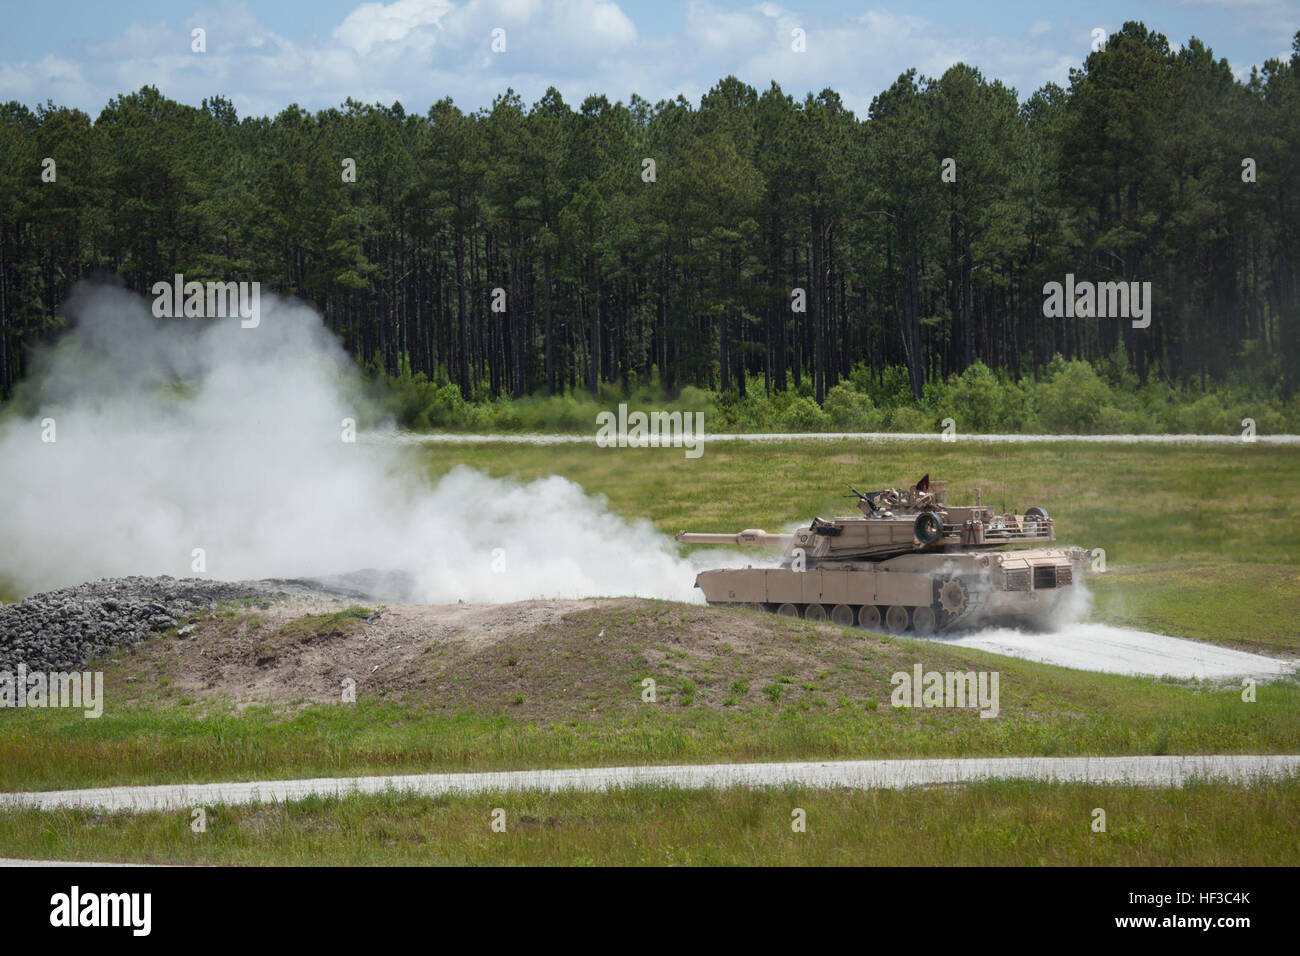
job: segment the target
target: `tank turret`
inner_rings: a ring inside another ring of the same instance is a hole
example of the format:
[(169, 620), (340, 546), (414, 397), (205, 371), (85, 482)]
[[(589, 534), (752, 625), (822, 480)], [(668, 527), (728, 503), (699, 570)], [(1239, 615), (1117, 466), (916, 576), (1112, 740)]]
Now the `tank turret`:
[(781, 556), (770, 565), (702, 571), (695, 582), (710, 604), (751, 606), (785, 615), (893, 631), (935, 632), (984, 624), (1027, 624), (1046, 627), (1080, 576), (1092, 552), (1079, 547), (1055, 547), (1055, 524), (1043, 507), (999, 514), (980, 503), (956, 506), (946, 503), (946, 483), (925, 476), (913, 486), (860, 493), (850, 486), (859, 514), (826, 519), (818, 518), (788, 534), (751, 529), (734, 534), (678, 533), (679, 543), (782, 548)]

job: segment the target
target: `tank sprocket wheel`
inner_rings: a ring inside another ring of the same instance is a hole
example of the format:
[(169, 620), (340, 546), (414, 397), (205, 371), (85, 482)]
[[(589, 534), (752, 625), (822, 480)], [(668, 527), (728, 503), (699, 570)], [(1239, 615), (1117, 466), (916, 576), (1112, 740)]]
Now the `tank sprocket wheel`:
[(956, 617), (965, 611), (968, 605), (968, 589), (963, 582), (955, 578), (950, 578), (941, 585), (939, 593), (939, 600), (942, 607), (950, 617)]

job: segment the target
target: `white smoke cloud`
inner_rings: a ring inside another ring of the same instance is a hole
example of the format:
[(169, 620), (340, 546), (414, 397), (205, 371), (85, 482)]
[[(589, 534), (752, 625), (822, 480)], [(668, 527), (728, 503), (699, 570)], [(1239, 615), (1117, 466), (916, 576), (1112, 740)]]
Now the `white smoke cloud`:
[[(264, 296), (260, 326), (242, 329), (239, 320), (154, 319), (147, 300), (114, 287), (80, 286), (68, 306), (77, 326), (37, 362), (38, 412), (0, 423), (0, 575), (25, 593), (128, 574), (192, 576), (193, 548), (205, 550), (207, 576), (227, 580), (334, 575), (369, 568), (401, 571), (416, 583), (412, 599), (431, 603), (625, 595), (701, 601), (693, 587), (695, 567), (677, 555), (677, 545), (643, 520), (628, 522), (564, 477), (549, 477), (526, 483), (498, 480), (459, 466), (434, 484), (423, 476), (416, 449), (382, 441), (343, 442), (343, 419), (361, 417), (350, 397), (360, 392), (354, 367), (314, 311), (300, 303)], [(56, 441), (42, 442), (43, 421), (53, 418)]]

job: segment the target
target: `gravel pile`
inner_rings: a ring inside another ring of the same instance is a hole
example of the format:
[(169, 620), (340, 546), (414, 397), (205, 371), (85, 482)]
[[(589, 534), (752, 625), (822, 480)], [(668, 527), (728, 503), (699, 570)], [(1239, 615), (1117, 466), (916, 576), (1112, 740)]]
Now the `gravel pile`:
[(250, 598), (271, 601), (290, 597), (289, 591), (279, 586), (289, 582), (224, 582), (208, 580), (136, 576), (118, 579), (108, 579), (32, 596), (18, 603), (0, 606), (0, 670), (13, 672), (21, 661), (29, 672), (80, 670), (88, 660), (100, 657), (115, 649), (129, 647), (153, 633), (174, 626), (180, 618), (194, 619), (215, 609), (219, 601)]

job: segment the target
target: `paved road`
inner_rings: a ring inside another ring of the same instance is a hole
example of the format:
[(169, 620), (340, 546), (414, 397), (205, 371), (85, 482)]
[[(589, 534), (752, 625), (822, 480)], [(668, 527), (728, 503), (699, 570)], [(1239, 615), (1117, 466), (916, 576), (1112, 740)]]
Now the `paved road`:
[(380, 776), (183, 785), (146, 786), (0, 794), (0, 810), (20, 807), (44, 809), (71, 807), (141, 811), (182, 809), (206, 805), (293, 801), (308, 797), (383, 792), (389, 789), (427, 795), (528, 790), (575, 790), (596, 791), (629, 786), (670, 786), (698, 789), (734, 786), (796, 786), (826, 788), (891, 789), (922, 785), (964, 783), (1001, 778), (1032, 779), (1060, 782), (1121, 783), (1155, 786), (1179, 786), (1192, 777), (1245, 782), (1300, 774), (1300, 755), (960, 758), (626, 767), (556, 770)]

